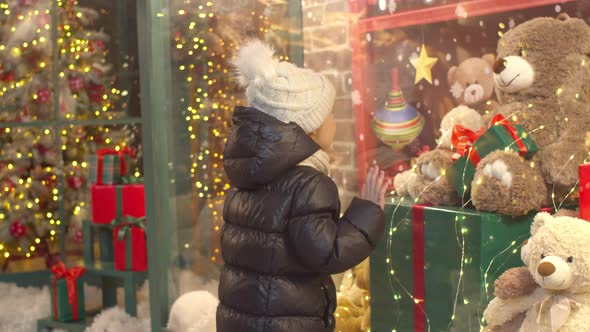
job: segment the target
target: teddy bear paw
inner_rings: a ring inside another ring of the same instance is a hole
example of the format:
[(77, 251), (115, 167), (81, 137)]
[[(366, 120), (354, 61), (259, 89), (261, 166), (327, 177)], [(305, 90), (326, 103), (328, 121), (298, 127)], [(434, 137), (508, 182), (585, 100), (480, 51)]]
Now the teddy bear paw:
[(415, 179), (408, 184), (408, 190), (411, 196), (418, 202), (424, 202), (439, 205), (454, 205), (458, 199), (456, 192), (451, 184), (447, 180), (445, 176), (442, 176), (443, 170), (448, 168), (452, 163), (452, 151), (443, 149), (437, 149), (423, 153), (417, 160), (417, 170)]
[(491, 163), (486, 164), (484, 167), (483, 174), (490, 178), (494, 178), (500, 182), (503, 185), (508, 188), (512, 186), (512, 180), (513, 176), (508, 166), (503, 160), (496, 160)]
[(440, 171), (431, 162), (427, 162), (423, 164), (422, 163), (420, 170), (421, 172), (427, 179), (434, 180), (438, 179), (440, 176)]
[(540, 209), (547, 195), (547, 188), (539, 168), (532, 163), (525, 160), (513, 151), (495, 151), (481, 160), (477, 168), (472, 187), (472, 201), (475, 207), (479, 210), (514, 216), (527, 215), (530, 211)]

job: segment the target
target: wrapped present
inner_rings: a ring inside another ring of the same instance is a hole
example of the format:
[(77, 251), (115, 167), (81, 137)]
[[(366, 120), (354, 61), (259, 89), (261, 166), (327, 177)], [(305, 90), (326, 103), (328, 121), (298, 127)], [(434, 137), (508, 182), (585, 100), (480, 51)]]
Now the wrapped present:
[(435, 207), (399, 202), (386, 207), (388, 235), (384, 236), (371, 256), (370, 265), (370, 288), (376, 291), (371, 292), (371, 331), (479, 331), (483, 309), (493, 297), (493, 281), (510, 267), (522, 266), (519, 250), (520, 244), (530, 236), (530, 227), (534, 214), (525, 217), (515, 218), (454, 207)]
[(516, 124), (512, 124), (506, 119), (502, 115), (498, 114), (493, 118), (487, 131), (480, 136), (476, 133), (471, 132), (467, 129), (456, 126), (453, 130), (452, 138), (453, 144), (459, 156), (451, 167), (446, 170), (446, 175), (448, 180), (456, 189), (461, 197), (470, 191), (472, 182), (475, 176), (476, 167), (483, 158), (494, 151), (511, 149), (515, 151), (528, 160), (538, 151), (538, 147), (522, 126)]
[(145, 216), (145, 207), (144, 188), (143, 184), (128, 184), (126, 185), (92, 185), (91, 191), (92, 222), (98, 224), (110, 224), (114, 219), (128, 216), (140, 218)]
[(580, 218), (585, 220), (590, 221), (590, 164), (583, 164), (579, 166), (579, 213)]
[(69, 322), (83, 320), (85, 317), (85, 309), (84, 290), (82, 278), (85, 271), (84, 267), (74, 267), (68, 270), (63, 263), (60, 262), (51, 268), (52, 275), (50, 280), (51, 288), (51, 303), (53, 319), (57, 321)]
[(111, 149), (99, 149), (94, 155), (90, 156), (90, 170), (89, 179), (91, 184), (108, 185), (118, 184), (122, 183), (122, 178), (130, 174), (130, 167), (133, 154), (131, 149), (127, 148), (124, 148), (119, 150)]
[(112, 222), (113, 228), (115, 270), (127, 271), (129, 270), (141, 272), (147, 270), (147, 245), (145, 227), (145, 218), (135, 218), (128, 216), (116, 219)]

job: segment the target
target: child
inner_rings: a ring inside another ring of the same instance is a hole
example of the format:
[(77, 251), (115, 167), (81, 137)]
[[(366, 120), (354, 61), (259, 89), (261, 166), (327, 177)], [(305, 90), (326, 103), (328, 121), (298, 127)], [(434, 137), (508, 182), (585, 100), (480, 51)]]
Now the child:
[(234, 62), (242, 86), (246, 87), (246, 94), (250, 107), (237, 107), (234, 114), (234, 125), (227, 142), (224, 158), (225, 170), (234, 189), (226, 197), (223, 215), (225, 222), (221, 239), (221, 249), (225, 265), (221, 272), (219, 287), (220, 304), (217, 310), (217, 332), (298, 332), (333, 331), (336, 302), (336, 291), (330, 275), (343, 272), (362, 262), (373, 250), (384, 230), (383, 208), (385, 190), (384, 173), (375, 168), (371, 169), (360, 199), (356, 197), (341, 219), (337, 187), (328, 176), (329, 160), (327, 152), (331, 147), (336, 129), (332, 109), (335, 93), (334, 88), (327, 79), (311, 71), (301, 69), (290, 63), (277, 61), (271, 48), (259, 41), (251, 41), (242, 47)]

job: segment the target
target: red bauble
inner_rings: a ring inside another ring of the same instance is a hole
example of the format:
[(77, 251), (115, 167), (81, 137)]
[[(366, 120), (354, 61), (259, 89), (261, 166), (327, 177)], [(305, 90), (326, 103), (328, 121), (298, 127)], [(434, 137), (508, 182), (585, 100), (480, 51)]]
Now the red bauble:
[(78, 229), (74, 232), (73, 237), (74, 241), (76, 241), (78, 243), (82, 243), (83, 239), (83, 235), (82, 230)]
[(19, 221), (14, 221), (10, 226), (9, 230), (12, 237), (19, 239), (27, 235), (27, 227), (24, 225)]
[(40, 15), (36, 15), (36, 19), (35, 20), (37, 24), (37, 26), (41, 28), (51, 24), (51, 17), (49, 14), (43, 13), (38, 14)]
[(51, 97), (51, 91), (48, 89), (42, 89), (37, 91), (37, 103), (42, 104), (46, 104), (50, 101)]
[(93, 40), (89, 41), (89, 49), (91, 52), (100, 51), (104, 51), (106, 48), (106, 44), (104, 41), (100, 40), (96, 39), (98, 40)]
[(20, 0), (20, 4), (24, 6), (30, 6), (35, 4), (36, 0)]
[(417, 152), (417, 156), (419, 156), (424, 153), (430, 151), (430, 146), (426, 145), (425, 145)]
[(71, 189), (75, 189), (76, 190), (81, 188), (84, 183), (84, 179), (80, 176), (74, 175), (72, 176), (70, 176), (67, 180), (68, 185)]
[(100, 84), (90, 84), (87, 89), (87, 93), (89, 97), (92, 102), (99, 103), (103, 100), (103, 96), (104, 86)]
[(71, 91), (76, 93), (84, 89), (84, 81), (82, 78), (78, 77), (74, 77), (74, 78), (69, 79), (69, 84)]
[(15, 79), (15, 75), (14, 73), (9, 71), (10, 72), (1, 72), (0, 75), (0, 80), (3, 82), (11, 82)]
[(409, 162), (401, 160), (403, 161), (398, 161), (394, 162), (391, 168), (395, 173), (400, 173), (402, 172), (410, 169), (410, 167)]

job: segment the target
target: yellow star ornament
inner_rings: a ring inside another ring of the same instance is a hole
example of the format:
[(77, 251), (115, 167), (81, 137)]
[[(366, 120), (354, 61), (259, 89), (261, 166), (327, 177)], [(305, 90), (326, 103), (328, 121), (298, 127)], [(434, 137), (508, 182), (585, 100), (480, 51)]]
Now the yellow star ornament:
[(410, 59), (411, 65), (415, 68), (416, 72), (415, 77), (415, 84), (419, 82), (421, 79), (425, 79), (427, 81), (432, 85), (432, 75), (431, 70), (438, 60), (437, 58), (432, 58), (428, 56), (425, 45), (422, 43), (420, 54), (418, 58)]

